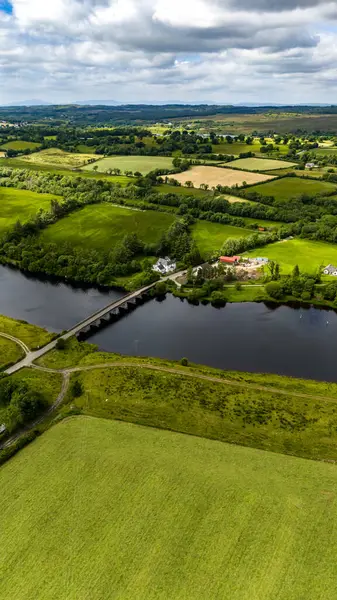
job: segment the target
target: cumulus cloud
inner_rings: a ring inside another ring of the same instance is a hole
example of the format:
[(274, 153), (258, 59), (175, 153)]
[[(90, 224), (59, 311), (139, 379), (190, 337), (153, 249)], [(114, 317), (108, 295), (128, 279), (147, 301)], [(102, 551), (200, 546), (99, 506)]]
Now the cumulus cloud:
[(12, 0), (12, 12), (7, 14), (0, 9), (0, 103), (36, 96), (51, 101), (70, 101), (97, 98), (125, 101), (186, 100), (208, 100), (221, 102), (270, 101), (293, 102), (332, 101), (337, 82), (336, 62), (337, 54), (337, 3), (326, 0), (200, 0)]

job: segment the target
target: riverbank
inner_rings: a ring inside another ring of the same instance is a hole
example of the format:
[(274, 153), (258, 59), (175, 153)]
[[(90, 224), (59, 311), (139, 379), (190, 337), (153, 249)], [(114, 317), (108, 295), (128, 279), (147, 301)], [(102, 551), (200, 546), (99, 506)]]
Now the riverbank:
[[(270, 375), (224, 371), (190, 363), (185, 359), (178, 362), (151, 358), (128, 357), (99, 351), (96, 346), (71, 339), (63, 349), (55, 349), (38, 361), (39, 364), (16, 374), (14, 379), (27, 381), (27, 377), (38, 377), (41, 389), (51, 389), (50, 384), (54, 385), (52, 396), (55, 403), (55, 410), (33, 428), (42, 431), (62, 419), (74, 414), (79, 414), (128, 422), (256, 448), (318, 460), (337, 461), (337, 430), (335, 426), (337, 409), (337, 384)], [(61, 382), (59, 376), (63, 377), (63, 391), (60, 397)]]

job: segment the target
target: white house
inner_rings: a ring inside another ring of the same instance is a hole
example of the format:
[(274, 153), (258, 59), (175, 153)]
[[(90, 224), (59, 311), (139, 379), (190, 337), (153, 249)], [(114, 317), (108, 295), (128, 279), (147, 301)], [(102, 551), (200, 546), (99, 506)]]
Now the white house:
[(319, 168), (317, 164), (313, 163), (306, 163), (305, 168), (308, 169)]
[(176, 270), (177, 266), (175, 262), (168, 257), (164, 258), (160, 258), (157, 262), (153, 267), (153, 270), (163, 275), (170, 273)]
[(323, 272), (325, 275), (329, 275), (336, 276), (337, 278), (337, 267), (336, 267), (332, 265), (328, 265), (323, 271)]

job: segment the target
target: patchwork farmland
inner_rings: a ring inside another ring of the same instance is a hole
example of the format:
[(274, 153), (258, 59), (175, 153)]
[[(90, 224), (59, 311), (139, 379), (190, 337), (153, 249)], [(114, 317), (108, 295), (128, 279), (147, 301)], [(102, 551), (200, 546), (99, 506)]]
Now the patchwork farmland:
[(82, 167), (87, 164), (91, 159), (96, 161), (99, 157), (95, 154), (71, 153), (55, 148), (41, 151), (27, 156), (21, 157), (21, 160), (29, 164), (46, 166), (47, 167), (57, 167), (65, 169), (73, 169)]
[(231, 187), (234, 186), (242, 186), (245, 182), (249, 185), (268, 181), (273, 179), (273, 177), (264, 174), (239, 171), (234, 169), (203, 166), (194, 166), (187, 171), (182, 173), (176, 174), (173, 177), (182, 184), (184, 184), (188, 181), (192, 181), (193, 185), (198, 188), (203, 184), (206, 184), (210, 187), (219, 185)]
[(320, 181), (314, 181), (309, 179), (290, 177), (286, 177), (279, 180), (268, 182), (262, 185), (253, 186), (249, 188), (249, 192), (256, 192), (265, 196), (273, 196), (278, 200), (285, 200), (304, 194), (312, 195), (319, 194), (330, 193), (335, 190), (337, 190), (337, 185), (328, 182)]
[(110, 170), (118, 169), (122, 172), (127, 171), (131, 171), (132, 173), (139, 172), (143, 175), (145, 175), (154, 170), (159, 169), (169, 169), (167, 170), (173, 169), (172, 158), (168, 157), (148, 156), (116, 156), (112, 157), (103, 158), (92, 164), (86, 166), (85, 169), (89, 171), (96, 170), (99, 172), (105, 173)]
[(299, 265), (300, 270), (309, 273), (315, 274), (321, 266), (325, 266), (331, 263), (337, 265), (337, 245), (316, 241), (301, 239), (292, 239), (271, 244), (259, 249), (245, 253), (245, 256), (253, 257), (262, 256), (279, 263), (281, 268), (281, 274), (287, 274), (291, 273), (295, 265)]
[(243, 159), (239, 159), (225, 164), (232, 168), (243, 169), (249, 171), (269, 171), (287, 168), (296, 167), (298, 163), (291, 162), (287, 162), (278, 160), (258, 158), (247, 158)]

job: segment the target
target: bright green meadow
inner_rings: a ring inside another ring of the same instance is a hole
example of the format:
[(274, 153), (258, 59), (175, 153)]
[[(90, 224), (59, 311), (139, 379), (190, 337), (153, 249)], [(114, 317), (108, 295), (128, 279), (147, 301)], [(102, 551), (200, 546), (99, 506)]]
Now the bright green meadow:
[(116, 242), (121, 241), (126, 234), (136, 233), (141, 240), (148, 243), (157, 242), (174, 221), (174, 215), (156, 211), (143, 211), (127, 208), (122, 208), (106, 204), (98, 204), (85, 207), (60, 220), (42, 232), (42, 239), (48, 242), (58, 243), (69, 242), (75, 246), (103, 250), (108, 252), (112, 250)]
[(254, 192), (267, 196), (273, 196), (278, 200), (286, 200), (304, 194), (312, 195), (323, 194), (326, 192), (330, 192), (337, 189), (336, 185), (327, 182), (319, 181), (314, 181), (310, 179), (290, 177), (291, 178), (286, 177), (284, 178), (250, 187), (247, 191)]
[(281, 274), (287, 274), (291, 272), (295, 265), (299, 266), (300, 270), (310, 273), (315, 273), (320, 266), (326, 266), (331, 263), (337, 265), (337, 245), (322, 242), (300, 239), (293, 239), (293, 240), (278, 242), (271, 244), (250, 252), (244, 253), (244, 256), (255, 257), (259, 256), (266, 257), (281, 264)]
[(0, 332), (10, 335), (19, 339), (27, 345), (32, 350), (45, 345), (53, 339), (53, 334), (42, 328), (28, 323), (25, 321), (19, 321), (3, 315), (0, 315)]
[(24, 356), (24, 353), (21, 347), (14, 342), (5, 338), (0, 336), (0, 370), (4, 369), (9, 365), (14, 364)]
[(77, 417), (54, 426), (0, 469), (0, 526), (2, 534), (0, 561), (3, 597), (18, 600), (70, 600), (118, 600), (213, 600), (223, 598), (234, 600), (326, 600), (334, 597), (337, 586), (337, 507), (336, 502), (337, 470), (335, 466), (112, 421), (91, 418)]
[(15, 140), (6, 143), (1, 146), (0, 149), (8, 149), (17, 150), (19, 151), (28, 149), (30, 150), (38, 148), (40, 145), (39, 143), (35, 142), (19, 140)]
[(254, 233), (252, 230), (205, 221), (199, 221), (193, 226), (192, 235), (200, 251), (201, 252), (208, 253), (220, 250), (225, 242), (229, 238), (237, 238), (246, 237)]
[(127, 171), (137, 172), (137, 171), (144, 175), (156, 169), (173, 169), (172, 158), (168, 157), (148, 156), (115, 156), (101, 159), (95, 163), (86, 166), (85, 169), (90, 171), (95, 170), (102, 172), (106, 172), (107, 170), (116, 168), (121, 170), (121, 172)]
[(50, 194), (43, 194), (20, 189), (0, 187), (0, 205), (1, 209), (0, 214), (0, 234), (11, 227), (19, 220), (23, 223), (38, 213), (39, 209), (49, 210), (52, 198), (62, 202), (61, 197)]

